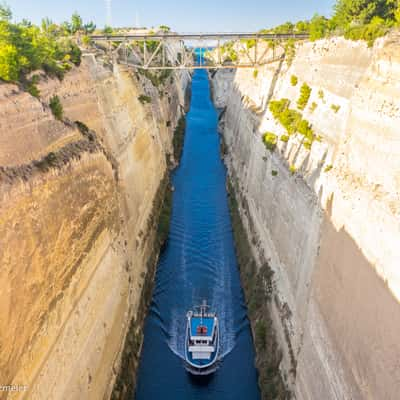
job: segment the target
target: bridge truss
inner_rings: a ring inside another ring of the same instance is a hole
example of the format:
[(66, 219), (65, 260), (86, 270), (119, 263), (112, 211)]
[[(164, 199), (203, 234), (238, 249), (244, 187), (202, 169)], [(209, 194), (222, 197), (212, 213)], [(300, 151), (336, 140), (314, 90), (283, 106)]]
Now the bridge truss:
[(251, 33), (220, 33), (204, 34), (146, 33), (142, 34), (91, 35), (92, 42), (101, 43), (107, 42), (109, 50), (118, 56), (119, 62), (134, 67), (149, 70), (155, 69), (159, 70), (178, 69), (210, 69), (233, 68), (255, 68), (276, 61), (282, 57), (284, 52), (275, 50), (278, 46), (282, 46), (289, 40), (308, 40), (308, 34), (273, 34)]

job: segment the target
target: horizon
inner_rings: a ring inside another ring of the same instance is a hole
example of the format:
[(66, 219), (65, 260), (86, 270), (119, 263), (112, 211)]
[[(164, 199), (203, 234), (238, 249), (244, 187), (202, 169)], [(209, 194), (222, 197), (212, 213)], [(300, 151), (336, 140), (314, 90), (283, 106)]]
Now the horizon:
[[(263, 2), (258, 0), (247, 2), (245, 6), (238, 0), (229, 1), (229, 6), (214, 3), (210, 0), (205, 0), (199, 5), (178, 0), (174, 0), (154, 6), (154, 3), (138, 3), (125, 0), (89, 0), (85, 3), (73, 0), (67, 4), (44, 0), (33, 3), (29, 0), (10, 0), (5, 2), (11, 9), (13, 13), (13, 20), (19, 21), (27, 19), (36, 24), (40, 24), (41, 20), (46, 17), (57, 23), (68, 20), (75, 11), (86, 21), (92, 21), (100, 28), (107, 25), (107, 21), (114, 27), (145, 27), (150, 28), (162, 25), (170, 26), (172, 30), (179, 32), (231, 32), (235, 31), (250, 32), (279, 25), (288, 21), (295, 22), (302, 20), (311, 19), (314, 14), (330, 16), (335, 2), (334, 0), (312, 0), (303, 5), (294, 0), (288, 0), (284, 4), (271, 1)], [(108, 3), (112, 3), (109, 11)]]

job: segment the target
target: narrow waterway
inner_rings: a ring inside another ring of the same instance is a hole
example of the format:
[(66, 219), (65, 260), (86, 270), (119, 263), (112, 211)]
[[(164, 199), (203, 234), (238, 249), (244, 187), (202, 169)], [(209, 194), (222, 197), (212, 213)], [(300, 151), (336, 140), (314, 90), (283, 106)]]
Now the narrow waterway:
[[(254, 359), (255, 355), (241, 287), (236, 258), (226, 190), (226, 170), (220, 156), (217, 122), (218, 116), (211, 100), (207, 73), (203, 70), (197, 70), (193, 77), (191, 109), (188, 114), (184, 149), (180, 166), (174, 173), (172, 179), (175, 188), (169, 240), (159, 262), (151, 308), (145, 324), (144, 342), (138, 375), (136, 400), (194, 400), (198, 399), (233, 400), (259, 400), (259, 395)], [(206, 298), (212, 309), (217, 312), (220, 321), (221, 349), (222, 362), (218, 371), (206, 379), (195, 379), (186, 372), (183, 364), (186, 312)]]

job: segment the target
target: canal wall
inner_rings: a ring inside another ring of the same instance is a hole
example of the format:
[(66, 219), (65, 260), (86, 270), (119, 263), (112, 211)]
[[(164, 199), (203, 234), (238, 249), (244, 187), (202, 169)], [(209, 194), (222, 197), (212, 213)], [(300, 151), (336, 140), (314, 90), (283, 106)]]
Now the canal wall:
[[(396, 399), (400, 377), (398, 365), (400, 345), (396, 338), (400, 323), (400, 273), (398, 268), (400, 232), (400, 184), (398, 172), (400, 167), (400, 143), (398, 133), (400, 118), (400, 36), (395, 32), (369, 48), (364, 42), (354, 42), (340, 38), (297, 44), (292, 55), (256, 70), (222, 71), (210, 74), (216, 105), (221, 109), (220, 126), (225, 145), (225, 158), (243, 226), (247, 233), (250, 253), (254, 262), (243, 263), (242, 278), (245, 288), (253, 275), (263, 282), (260, 289), (250, 291), (247, 297), (256, 345), (261, 388), (265, 399), (271, 387), (276, 388), (276, 377), (264, 362), (269, 356), (274, 339), (279, 345), (281, 354), (272, 352), (287, 388), (296, 399)], [(287, 136), (285, 128), (274, 117), (269, 108), (271, 100), (289, 99), (291, 109), (296, 109), (303, 83), (312, 90), (302, 115), (310, 124), (317, 137), (310, 147), (300, 133)], [(278, 138), (269, 151), (262, 140), (267, 131)], [(278, 399), (287, 395), (282, 389)]]
[[(138, 353), (141, 345), (141, 330), (159, 248), (165, 235), (157, 226), (168, 185), (168, 167), (175, 164), (173, 145), (175, 128), (185, 111), (190, 78), (187, 72), (174, 72), (158, 79), (129, 69), (107, 59), (102, 52), (84, 55), (81, 65), (68, 72), (62, 82), (40, 73), (38, 100), (14, 84), (0, 84), (0, 292), (0, 385), (26, 385), (26, 390), (16, 393), (0, 392), (0, 399), (97, 399), (110, 397), (121, 367), (126, 368), (122, 355), (132, 345), (131, 353)], [(63, 116), (60, 121), (54, 117), (49, 106), (50, 100), (54, 95), (58, 96), (63, 108)], [(128, 391), (128, 386), (118, 381), (120, 393)], [(134, 360), (128, 372), (134, 376), (136, 365)]]

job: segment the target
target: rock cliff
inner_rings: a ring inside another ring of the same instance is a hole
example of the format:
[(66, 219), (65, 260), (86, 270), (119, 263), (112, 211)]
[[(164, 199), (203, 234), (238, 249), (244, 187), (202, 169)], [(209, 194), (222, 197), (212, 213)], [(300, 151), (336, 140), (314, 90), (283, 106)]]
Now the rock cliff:
[[(240, 202), (242, 220), (253, 243), (253, 251), (260, 268), (265, 261), (273, 271), (273, 294), (269, 310), (278, 341), (283, 349), (283, 357), (280, 368), (290, 390), (299, 399), (394, 399), (398, 397), (400, 345), (396, 337), (400, 326), (400, 271), (398, 267), (400, 234), (400, 145), (398, 128), (400, 124), (400, 36), (394, 33), (369, 48), (363, 42), (352, 42), (339, 38), (297, 44), (293, 60), (283, 59), (258, 69), (215, 73), (212, 78), (214, 98), (222, 110), (221, 129), (226, 146), (226, 162)], [(295, 109), (304, 82), (312, 90), (307, 106), (302, 113), (318, 137), (308, 149), (301, 134), (294, 134), (287, 138), (285, 129), (269, 111), (270, 100), (290, 99), (291, 108)], [(275, 150), (268, 151), (262, 139), (264, 132), (274, 133), (278, 139)]]
[[(88, 53), (83, 59), (81, 66), (70, 71), (61, 82), (42, 75), (39, 85), (40, 99), (34, 98), (16, 85), (0, 83), (0, 383), (27, 385), (27, 390), (19, 393), (0, 393), (0, 398), (53, 399), (92, 399), (109, 398), (119, 367), (126, 334), (131, 323), (137, 321), (136, 329), (140, 331), (142, 291), (152, 277), (148, 270), (149, 259), (154, 259), (157, 209), (162, 201), (168, 159), (173, 157), (172, 143), (174, 128), (184, 111), (186, 90), (191, 79), (188, 73), (173, 73), (157, 88), (142, 74), (116, 64), (108, 64)], [(48, 101), (55, 95), (59, 96), (65, 114), (61, 121), (54, 119)], [(141, 94), (151, 101), (140, 101)]]

